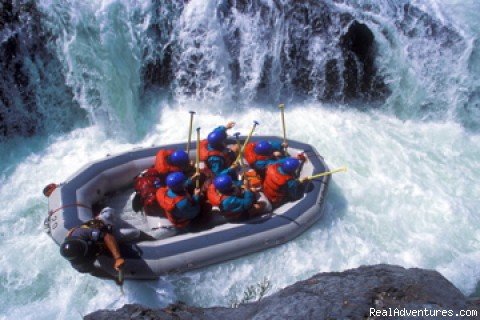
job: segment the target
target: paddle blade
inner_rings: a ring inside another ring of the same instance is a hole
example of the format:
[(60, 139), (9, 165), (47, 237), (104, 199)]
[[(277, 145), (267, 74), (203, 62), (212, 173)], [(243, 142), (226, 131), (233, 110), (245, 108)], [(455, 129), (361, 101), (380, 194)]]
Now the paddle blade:
[(348, 170), (349, 169), (345, 166), (341, 167), (340, 167), (329, 172), (333, 173), (342, 172), (347, 172)]
[(311, 180), (322, 177), (328, 175), (329, 175), (340, 172), (346, 172), (348, 167), (344, 166), (333, 170), (325, 172), (310, 176), (305, 179), (310, 180)]

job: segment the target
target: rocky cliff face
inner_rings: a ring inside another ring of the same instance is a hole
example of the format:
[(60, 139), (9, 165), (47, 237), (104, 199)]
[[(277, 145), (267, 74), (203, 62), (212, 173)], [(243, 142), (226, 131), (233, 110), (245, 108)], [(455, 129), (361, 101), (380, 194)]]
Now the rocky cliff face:
[[(389, 91), (375, 65), (375, 59), (377, 52), (374, 35), (367, 25), (357, 20), (353, 15), (320, 1), (293, 1), (289, 2), (275, 1), (272, 7), (263, 2), (252, 0), (253, 1), (228, 1), (229, 5), (221, 13), (222, 25), (229, 31), (226, 44), (232, 59), (231, 69), (234, 82), (243, 86), (250, 81), (244, 70), (248, 64), (243, 53), (242, 40), (245, 36), (240, 29), (238, 21), (240, 16), (253, 18), (258, 15), (262, 17), (258, 27), (263, 42), (271, 47), (267, 54), (256, 58), (263, 62), (260, 80), (256, 83), (257, 95), (272, 95), (272, 86), (281, 87), (280, 95), (287, 95), (293, 91), (296, 95), (313, 97), (326, 101), (348, 101), (354, 99), (366, 100), (386, 97)], [(280, 46), (277, 53), (275, 46)]]
[[(410, 269), (388, 265), (376, 265), (374, 266), (365, 266), (341, 272), (320, 273), (305, 281), (301, 281), (257, 302), (241, 305), (235, 309), (222, 307), (208, 308), (194, 307), (178, 303), (163, 309), (154, 310), (137, 305), (127, 305), (116, 311), (101, 310), (86, 316), (86, 320), (159, 319), (230, 319), (234, 320), (257, 319), (400, 319), (480, 319), (480, 300), (466, 297), (438, 272), (414, 268)], [(459, 316), (461, 310), (475, 310), (477, 314), (463, 317)]]
[[(132, 95), (145, 96), (161, 88), (175, 98), (187, 97), (199, 100), (230, 101), (248, 106), (253, 102), (287, 101), (292, 98), (336, 102), (355, 102), (384, 101), (391, 93), (388, 66), (378, 63), (388, 55), (393, 55), (400, 50), (394, 39), (399, 37), (454, 53), (464, 50), (464, 41), (456, 31), (407, 1), (394, 1), (365, 4), (361, 1), (333, 0), (280, 1), (241, 0), (201, 1), (167, 0), (150, 2), (145, 12), (133, 3), (129, 4), (133, 13), (125, 17), (124, 26), (136, 31), (131, 40), (141, 53), (131, 59), (141, 66), (125, 66), (127, 72), (139, 72), (138, 86), (134, 86)], [(50, 9), (46, 6), (39, 10), (35, 0), (4, 0), (0, 5), (0, 136), (33, 135), (52, 128), (66, 130), (96, 109), (108, 114), (112, 99), (99, 99), (97, 87), (111, 88), (103, 83), (114, 80), (96, 74), (97, 64), (102, 64), (102, 52), (92, 47), (92, 61), (74, 55), (72, 66), (64, 62), (65, 49), (65, 41), (79, 40), (78, 46), (89, 46), (102, 38), (109, 28), (96, 30), (96, 20), (90, 16), (69, 16), (76, 12), (72, 2), (59, 2), (56, 9)], [(82, 23), (74, 24), (75, 19), (87, 19), (95, 33), (82, 33)], [(120, 3), (105, 9), (113, 15), (125, 5)], [(77, 85), (66, 84), (66, 75), (74, 72)], [(58, 13), (63, 12), (60, 27), (52, 28)], [(105, 49), (118, 45), (126, 45), (120, 36)], [(128, 82), (132, 77), (128, 74), (115, 81)], [(413, 45), (408, 55), (415, 55), (417, 46)], [(83, 66), (78, 70), (66, 70), (73, 66)], [(103, 61), (108, 64), (97, 69), (106, 70), (110, 61)], [(61, 37), (64, 33), (69, 35), (66, 40)], [(76, 39), (77, 33), (86, 39)]]
[(61, 64), (54, 52), (52, 35), (43, 27), (41, 14), (37, 9), (34, 1), (28, 0), (1, 0), (0, 5), (0, 136), (30, 136), (46, 130), (65, 130), (70, 129), (77, 117), (85, 117), (73, 100), (73, 95), (70, 89), (65, 83)]

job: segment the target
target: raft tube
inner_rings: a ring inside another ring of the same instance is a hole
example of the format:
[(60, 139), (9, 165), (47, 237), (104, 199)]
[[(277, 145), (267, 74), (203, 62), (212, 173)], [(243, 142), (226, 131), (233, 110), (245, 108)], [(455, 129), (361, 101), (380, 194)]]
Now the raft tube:
[[(232, 259), (279, 245), (295, 238), (315, 223), (323, 214), (324, 203), (331, 176), (325, 176), (310, 182), (304, 197), (298, 201), (287, 203), (271, 212), (240, 223), (222, 223), (198, 231), (179, 233), (173, 230), (166, 219), (146, 217), (138, 213), (132, 213), (139, 216), (137, 220), (145, 223), (141, 226), (124, 217), (129, 204), (118, 205), (115, 209), (118, 215), (115, 227), (125, 229), (140, 229), (143, 233), (145, 228), (171, 230), (158, 239), (140, 240), (120, 243), (120, 249), (125, 260), (124, 275), (125, 279), (154, 279), (165, 274), (183, 272)], [(93, 218), (92, 205), (101, 201), (106, 203), (112, 194), (132, 194), (134, 177), (154, 164), (156, 154), (160, 148), (177, 149), (186, 149), (186, 143), (137, 148), (117, 155), (108, 155), (103, 159), (89, 163), (58, 186), (49, 197), (49, 213), (45, 223), (48, 234), (59, 245), (63, 242), (69, 230)], [(300, 178), (329, 170), (324, 160), (311, 145), (295, 141), (289, 140), (289, 152), (292, 156), (303, 151), (308, 161), (301, 167)], [(108, 256), (99, 256), (95, 263), (96, 271), (91, 274), (95, 276), (116, 278), (117, 273), (113, 268), (113, 259)], [(250, 141), (269, 140), (283, 142), (279, 136), (254, 136)], [(189, 156), (194, 160), (195, 154), (196, 142), (191, 142)], [(235, 144), (234, 140), (228, 140), (229, 144)], [(241, 137), (242, 144), (245, 137)]]

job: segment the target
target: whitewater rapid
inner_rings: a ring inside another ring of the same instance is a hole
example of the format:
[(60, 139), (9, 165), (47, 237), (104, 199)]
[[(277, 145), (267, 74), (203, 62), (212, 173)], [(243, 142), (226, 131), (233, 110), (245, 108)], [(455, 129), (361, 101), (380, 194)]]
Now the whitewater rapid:
[[(432, 268), (441, 272), (466, 294), (472, 293), (480, 277), (480, 232), (477, 227), (480, 217), (478, 213), (480, 188), (475, 182), (479, 180), (480, 136), (470, 134), (455, 123), (428, 123), (398, 120), (375, 112), (367, 113), (349, 110), (342, 111), (318, 105), (289, 105), (286, 114), (289, 138), (311, 143), (323, 154), (331, 168), (347, 164), (349, 173), (335, 175), (328, 196), (325, 216), (312, 228), (296, 240), (271, 250), (184, 274), (164, 277), (158, 281), (126, 282), (124, 297), (113, 282), (78, 274), (58, 255), (58, 248), (42, 230), (42, 221), (46, 214), (47, 201), (40, 192), (47, 182), (61, 182), (89, 161), (139, 146), (184, 141), (188, 131), (188, 105), (164, 109), (154, 129), (141, 142), (134, 144), (119, 143), (94, 127), (78, 129), (66, 135), (50, 138), (45, 147), (22, 156), (21, 163), (6, 163), (7, 167), (15, 167), (10, 174), (2, 176), (0, 192), (4, 205), (1, 211), (1, 246), (4, 253), (0, 259), (4, 303), (1, 308), (4, 319), (20, 318), (24, 319), (73, 318), (100, 308), (116, 308), (134, 302), (157, 307), (178, 300), (203, 306), (228, 305), (234, 297), (241, 297), (246, 287), (268, 278), (272, 284), (272, 292), (320, 271), (338, 271), (364, 264), (389, 263), (412, 267)], [(247, 133), (254, 119), (260, 122), (258, 133), (281, 134), (279, 113), (271, 106), (223, 116), (199, 110), (195, 125), (208, 130), (230, 118), (238, 122), (236, 130)]]
[[(249, 20), (239, 15), (236, 22), (248, 36), (243, 50), (245, 87), (242, 93), (248, 104), (240, 105), (233, 101), (232, 84), (226, 80), (222, 58), (225, 49), (219, 47), (197, 72), (202, 77), (213, 69), (219, 74), (201, 83), (203, 90), (192, 97), (177, 87), (172, 96), (151, 91), (146, 99), (142, 96), (140, 71), (143, 55), (152, 45), (145, 34), (151, 18), (149, 3), (115, 0), (75, 2), (43, 0), (38, 3), (52, 15), (53, 30), (58, 30), (57, 53), (64, 66), (68, 85), (72, 87), (76, 100), (88, 115), (89, 125), (82, 124), (68, 132), (54, 131), (28, 138), (16, 137), (0, 143), (0, 301), (0, 319), (76, 319), (97, 309), (121, 307), (124, 303), (139, 303), (157, 308), (178, 300), (200, 306), (229, 305), (234, 298), (241, 299), (245, 288), (267, 278), (273, 284), (270, 293), (321, 271), (338, 271), (366, 264), (386, 263), (434, 269), (443, 274), (465, 294), (479, 294), (480, 270), (480, 151), (479, 116), (480, 24), (477, 20), (478, 2), (413, 1), (422, 9), (456, 28), (462, 38), (462, 54), (456, 55), (458, 47), (448, 50), (424, 39), (399, 36), (393, 39), (382, 37), (382, 31), (392, 31), (393, 25), (382, 12), (356, 14), (371, 26), (379, 42), (378, 62), (393, 92), (382, 106), (367, 104), (355, 107), (317, 102), (274, 101), (263, 103), (250, 101), (260, 72), (252, 57), (260, 59), (266, 51), (252, 26), (262, 19)], [(235, 131), (247, 134), (254, 120), (259, 121), (258, 134), (282, 135), (277, 105), (286, 102), (286, 121), (288, 138), (312, 144), (324, 157), (330, 168), (346, 165), (350, 171), (334, 175), (327, 198), (325, 216), (316, 224), (293, 242), (256, 254), (183, 274), (166, 276), (156, 281), (126, 282), (124, 296), (113, 282), (79, 274), (59, 255), (58, 248), (43, 231), (43, 220), (47, 213), (47, 200), (40, 191), (50, 182), (61, 182), (90, 161), (137, 147), (185, 141), (188, 133), (189, 109), (197, 112), (194, 127), (201, 126), (203, 138), (213, 128), (230, 120), (238, 122)], [(208, 33), (196, 35), (214, 49), (220, 38), (215, 22), (209, 24), (196, 14), (214, 12), (210, 1), (191, 0), (183, 19), (189, 18), (192, 26), (205, 27)], [(186, 19), (177, 36), (186, 49), (193, 38)], [(368, 0), (339, 5), (352, 14)], [(187, 66), (192, 51), (186, 51), (178, 59)], [(45, 104), (46, 111), (62, 113)], [(271, 97), (278, 97), (273, 82)]]

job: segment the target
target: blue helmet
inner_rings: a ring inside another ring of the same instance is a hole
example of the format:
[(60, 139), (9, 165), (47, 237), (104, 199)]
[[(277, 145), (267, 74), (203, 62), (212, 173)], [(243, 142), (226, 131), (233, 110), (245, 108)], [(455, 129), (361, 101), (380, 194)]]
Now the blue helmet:
[(171, 154), (169, 158), (169, 162), (173, 165), (177, 166), (178, 167), (183, 167), (187, 166), (189, 162), (189, 158), (188, 154), (184, 151), (180, 149), (178, 149)]
[(281, 165), (281, 169), (286, 173), (291, 174), (293, 173), (298, 169), (300, 165), (300, 161), (298, 159), (294, 158), (287, 158)]
[(179, 190), (183, 190), (185, 183), (187, 179), (185, 175), (181, 172), (176, 172), (169, 174), (166, 179), (166, 183), (169, 188), (175, 191)]
[(257, 154), (265, 156), (270, 156), (273, 152), (273, 147), (271, 143), (269, 141), (265, 140), (260, 140), (255, 146), (254, 150)]
[(214, 185), (217, 190), (223, 193), (231, 190), (233, 186), (233, 182), (231, 177), (230, 176), (226, 174), (223, 174), (216, 177), (215, 178), (213, 182)]
[(225, 140), (227, 137), (226, 132), (222, 130), (214, 130), (208, 135), (207, 139), (209, 144), (213, 146), (217, 146), (222, 144)]

